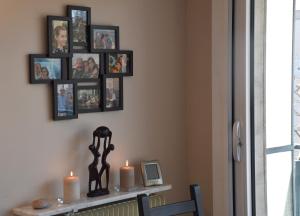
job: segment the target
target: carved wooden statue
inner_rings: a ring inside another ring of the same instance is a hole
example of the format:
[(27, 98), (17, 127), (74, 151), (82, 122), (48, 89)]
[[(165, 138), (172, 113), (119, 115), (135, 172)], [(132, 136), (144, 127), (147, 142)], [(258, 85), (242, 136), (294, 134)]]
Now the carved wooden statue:
[(107, 163), (106, 158), (107, 160), (107, 155), (112, 151), (114, 150), (114, 145), (109, 143), (107, 147), (104, 146), (104, 150), (103, 152), (101, 161), (102, 165), (101, 169), (99, 173), (100, 179), (100, 185), (102, 185), (101, 178), (104, 173), (105, 170), (106, 178), (106, 187), (102, 189), (104, 190), (108, 190), (109, 177), (110, 165), (111, 164)]
[(92, 144), (90, 145), (89, 146), (90, 151), (92, 152), (94, 156), (94, 160), (93, 161), (89, 166), (89, 192), (91, 191), (92, 181), (95, 181), (95, 191), (98, 190), (100, 181), (99, 180), (98, 169), (97, 167), (100, 155), (99, 151), (100, 143), (99, 141), (96, 148), (95, 145)]
[[(108, 162), (107, 164), (107, 157), (110, 152), (114, 150), (114, 146), (111, 142), (112, 133), (107, 127), (101, 126), (96, 129), (93, 133), (93, 144), (89, 145), (89, 149), (93, 154), (94, 158), (93, 162), (89, 165), (89, 191), (87, 195), (88, 197), (92, 197), (104, 195), (109, 193), (108, 187), (109, 181), (109, 176), (110, 166)], [(103, 148), (101, 160), (102, 167), (101, 168), (99, 173), (98, 171), (98, 166), (99, 158), (101, 155), (99, 152), (101, 142), (101, 138), (104, 139), (103, 144)], [(105, 187), (102, 186), (102, 182), (101, 180), (104, 173), (105, 170), (106, 179), (106, 183)], [(92, 189), (92, 182), (95, 181), (95, 186), (93, 191)], [(97, 138), (97, 144), (95, 143)]]

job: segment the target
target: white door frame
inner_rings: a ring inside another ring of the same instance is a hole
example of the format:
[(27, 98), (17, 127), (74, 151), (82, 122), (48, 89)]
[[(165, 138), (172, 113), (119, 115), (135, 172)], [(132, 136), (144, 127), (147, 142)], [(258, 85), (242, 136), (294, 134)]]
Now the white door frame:
[(213, 216), (233, 216), (232, 171), (232, 151), (230, 143), (231, 143), (231, 133), (232, 119), (231, 112), (232, 108), (231, 85), (231, 73), (232, 69), (231, 64), (232, 58), (231, 60), (232, 47), (231, 43), (232, 37), (232, 21), (231, 17), (232, 11), (232, 0), (212, 0), (212, 150), (213, 184)]
[[(212, 3), (212, 100), (213, 113), (212, 117), (213, 145), (213, 213), (215, 215), (231, 216), (235, 213), (238, 216), (251, 216), (252, 212), (251, 193), (251, 187), (250, 126), (250, 78), (249, 74), (250, 46), (250, 0), (239, 0), (235, 2), (235, 17), (234, 21), (235, 33), (234, 43), (235, 47), (234, 51), (236, 60), (231, 58), (233, 53), (232, 46), (232, 22), (233, 0), (213, 0)], [(233, 123), (232, 108), (232, 68), (234, 68), (236, 81), (234, 89), (236, 93), (234, 99), (236, 104), (235, 109), (234, 120), (239, 120), (241, 123), (241, 162), (235, 162), (235, 196), (235, 210), (234, 205), (232, 169), (233, 165), (232, 160), (232, 140), (231, 131)]]
[[(234, 165), (234, 169), (235, 211), (236, 216), (252, 216), (252, 201), (251, 197), (252, 193), (251, 188), (251, 153), (250, 106), (250, 35), (251, 37), (250, 28), (250, 21), (251, 15), (250, 4), (250, 0), (234, 0), (234, 22), (233, 31), (234, 36), (233, 45), (234, 49), (233, 58), (233, 77), (234, 83), (233, 96), (234, 100), (233, 107), (233, 117), (234, 121), (239, 121), (241, 126), (240, 129), (240, 139), (241, 145), (236, 148), (240, 148), (240, 161), (235, 160)], [(237, 150), (233, 149), (233, 153)]]

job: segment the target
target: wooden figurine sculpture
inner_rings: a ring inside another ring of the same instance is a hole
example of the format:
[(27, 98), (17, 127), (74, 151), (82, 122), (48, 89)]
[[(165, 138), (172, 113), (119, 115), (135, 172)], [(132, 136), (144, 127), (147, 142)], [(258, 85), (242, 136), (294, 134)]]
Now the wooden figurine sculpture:
[[(94, 158), (93, 162), (89, 165), (89, 191), (87, 195), (88, 197), (92, 197), (104, 195), (109, 194), (108, 186), (109, 182), (109, 178), (110, 164), (106, 161), (109, 153), (114, 150), (114, 146), (111, 142), (112, 133), (107, 127), (101, 126), (96, 129), (93, 133), (93, 144), (89, 145), (89, 148), (92, 153), (94, 157)], [(104, 139), (103, 144), (103, 149), (102, 153), (101, 162), (102, 166), (99, 172), (98, 171), (98, 166), (99, 158), (101, 155), (99, 152), (100, 147), (101, 143), (101, 139)], [(105, 187), (102, 186), (102, 182), (101, 179), (105, 172), (106, 182), (106, 183)], [(95, 181), (95, 186), (93, 190), (92, 189), (92, 182)], [(96, 145), (96, 139), (98, 139)]]

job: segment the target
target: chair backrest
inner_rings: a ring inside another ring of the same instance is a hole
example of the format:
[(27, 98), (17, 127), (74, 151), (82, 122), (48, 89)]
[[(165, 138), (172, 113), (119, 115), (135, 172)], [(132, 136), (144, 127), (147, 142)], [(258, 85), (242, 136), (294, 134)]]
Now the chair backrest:
[(204, 216), (202, 202), (201, 194), (199, 185), (191, 185), (190, 188), (190, 192), (191, 200), (175, 203), (161, 206), (153, 208), (150, 208), (149, 203), (149, 198), (148, 196), (144, 194), (140, 195), (137, 196), (138, 202), (139, 216), (169, 216), (187, 213), (193, 213), (194, 216)]

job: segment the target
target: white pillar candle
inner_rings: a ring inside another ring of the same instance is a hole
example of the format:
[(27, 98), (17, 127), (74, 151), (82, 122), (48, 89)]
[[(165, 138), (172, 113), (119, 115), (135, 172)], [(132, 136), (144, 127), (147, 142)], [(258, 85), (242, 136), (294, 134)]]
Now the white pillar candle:
[(64, 201), (65, 203), (69, 203), (80, 199), (80, 183), (79, 178), (78, 176), (74, 176), (72, 171), (71, 170), (70, 176), (66, 176), (64, 179)]
[(120, 189), (124, 191), (129, 191), (134, 188), (135, 184), (134, 167), (128, 165), (128, 159), (126, 162), (126, 166), (121, 167), (120, 170)]

